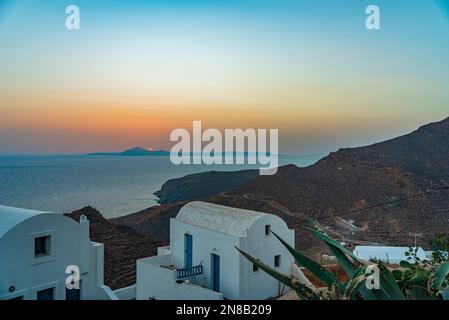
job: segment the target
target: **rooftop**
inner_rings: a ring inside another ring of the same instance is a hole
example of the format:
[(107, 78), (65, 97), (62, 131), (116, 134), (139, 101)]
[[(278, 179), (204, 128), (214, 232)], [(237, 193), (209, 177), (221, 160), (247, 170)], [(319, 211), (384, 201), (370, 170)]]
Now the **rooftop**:
[(247, 231), (256, 220), (269, 214), (254, 211), (228, 207), (199, 201), (195, 201), (187, 204), (180, 210), (176, 218), (176, 220), (195, 226), (211, 230), (236, 237), (246, 237)]
[(10, 230), (17, 225), (26, 220), (37, 215), (49, 213), (47, 212), (24, 209), (5, 206), (0, 206), (0, 239)]
[[(402, 260), (407, 260), (405, 253), (409, 251), (410, 247), (403, 247), (381, 246), (356, 246), (354, 250), (354, 254), (359, 257), (365, 260), (368, 260), (372, 258), (375, 258), (392, 262), (398, 262)], [(422, 248), (418, 247), (417, 256), (422, 259), (426, 259), (425, 253)]]

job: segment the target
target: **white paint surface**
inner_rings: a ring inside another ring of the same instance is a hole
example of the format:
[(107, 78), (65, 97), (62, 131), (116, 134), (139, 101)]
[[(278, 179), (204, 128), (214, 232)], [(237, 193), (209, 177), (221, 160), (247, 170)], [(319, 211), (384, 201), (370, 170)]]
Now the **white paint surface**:
[[(175, 299), (179, 298), (186, 299), (193, 298), (187, 295), (183, 296), (177, 291), (173, 291), (173, 284), (176, 280), (176, 269), (184, 269), (184, 238), (186, 233), (193, 236), (193, 266), (203, 265), (203, 274), (191, 278), (190, 282), (211, 290), (212, 286), (211, 254), (220, 255), (220, 292), (228, 299), (264, 299), (282, 294), (280, 283), (260, 270), (253, 273), (252, 264), (237, 251), (236, 247), (258, 258), (267, 265), (274, 267), (274, 256), (281, 255), (281, 265), (276, 269), (290, 275), (293, 258), (282, 244), (271, 234), (265, 235), (265, 226), (270, 225), (271, 229), (294, 248), (294, 231), (289, 229), (282, 219), (274, 215), (198, 202), (188, 204), (180, 210), (177, 218), (171, 219), (170, 228), (170, 255), (166, 248), (160, 250), (160, 255), (139, 261), (137, 265), (137, 298)], [(171, 265), (172, 269), (165, 267)]]
[[(402, 261), (409, 261), (413, 263), (415, 260), (408, 260), (405, 253), (409, 251), (411, 247), (402, 247), (380, 246), (356, 246), (353, 252), (358, 257), (364, 260), (368, 261), (371, 259), (375, 259), (394, 264), (398, 264)], [(418, 247), (417, 256), (419, 258), (422, 260), (426, 260), (426, 254), (422, 248)]]
[[(54, 298), (58, 300), (65, 300), (66, 292), (65, 282), (67, 277), (66, 270), (67, 266), (72, 265), (79, 267), (81, 275), (81, 299), (98, 299), (100, 294), (100, 288), (103, 284), (103, 262), (104, 249), (102, 244), (91, 242), (89, 235), (89, 223), (86, 219), (79, 223), (70, 218), (60, 214), (32, 211), (15, 208), (0, 207), (0, 226), (2, 226), (0, 236), (0, 300), (10, 299), (23, 296), (27, 301), (36, 299), (37, 292), (49, 288), (54, 288)], [(51, 236), (51, 248), (49, 254), (41, 257), (35, 257), (35, 237)]]

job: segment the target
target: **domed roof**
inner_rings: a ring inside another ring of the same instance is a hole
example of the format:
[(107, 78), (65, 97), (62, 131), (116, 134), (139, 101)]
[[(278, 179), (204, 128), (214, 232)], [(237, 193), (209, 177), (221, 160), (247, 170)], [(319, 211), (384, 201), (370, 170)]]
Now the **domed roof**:
[(45, 214), (49, 213), (40, 211), (17, 208), (4, 206), (0, 206), (0, 239), (9, 231), (17, 225), (24, 221), (37, 215)]
[(255, 221), (270, 214), (224, 206), (199, 201), (195, 201), (189, 203), (182, 207), (175, 219), (194, 226), (195, 226), (238, 237), (243, 237), (247, 235), (247, 231)]

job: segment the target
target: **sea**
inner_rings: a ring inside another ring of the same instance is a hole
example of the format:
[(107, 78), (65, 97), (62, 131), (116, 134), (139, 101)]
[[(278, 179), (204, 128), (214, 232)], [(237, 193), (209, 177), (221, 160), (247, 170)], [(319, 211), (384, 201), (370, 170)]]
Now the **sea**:
[[(117, 217), (137, 212), (158, 204), (157, 198), (153, 193), (159, 190), (167, 180), (182, 177), (189, 174), (207, 171), (231, 171), (255, 168), (260, 166), (251, 165), (173, 165), (168, 157), (153, 157), (149, 156), (137, 157), (113, 156), (57, 155), (32, 155), (8, 156), (2, 155), (0, 159), (0, 205), (61, 213), (68, 213), (86, 206), (91, 206), (97, 209), (107, 218)], [(325, 155), (281, 155), (278, 160), (280, 165), (292, 164), (302, 167), (310, 166)]]

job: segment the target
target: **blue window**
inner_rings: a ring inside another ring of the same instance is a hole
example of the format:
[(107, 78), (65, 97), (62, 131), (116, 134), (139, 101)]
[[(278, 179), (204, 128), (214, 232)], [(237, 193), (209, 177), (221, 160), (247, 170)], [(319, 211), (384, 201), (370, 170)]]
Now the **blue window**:
[(185, 246), (185, 255), (184, 260), (185, 268), (192, 268), (193, 264), (193, 255), (192, 257), (193, 251), (193, 239), (192, 235), (188, 234), (185, 234), (185, 240), (184, 238)]
[(220, 256), (216, 255), (217, 254), (212, 254), (211, 257), (212, 281), (212, 290), (219, 292), (220, 290)]

